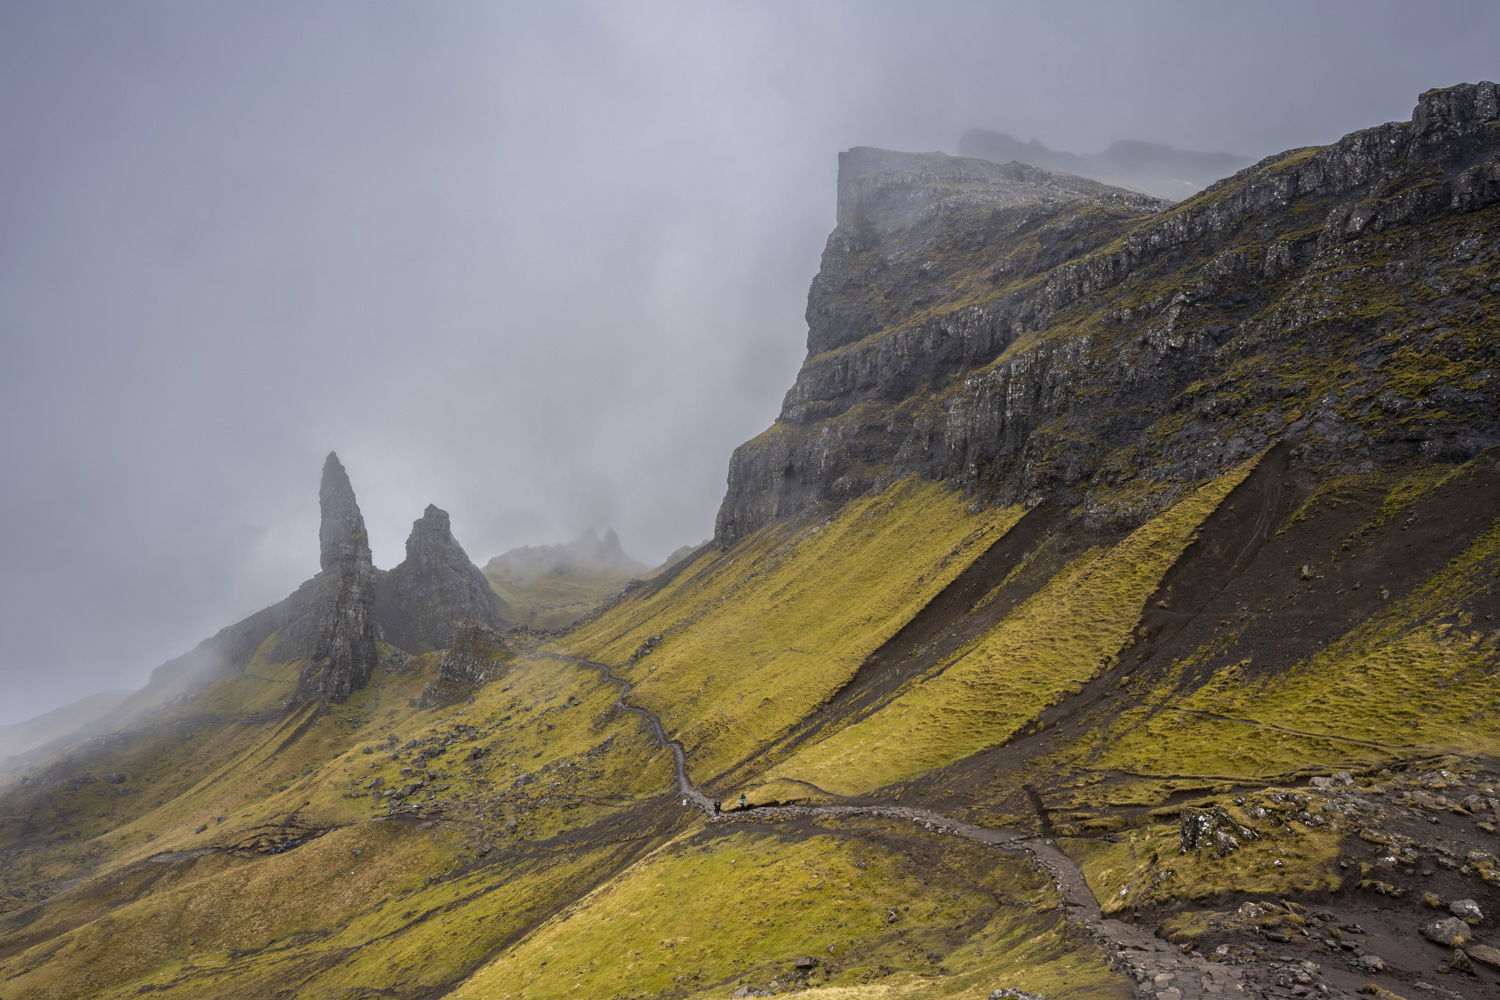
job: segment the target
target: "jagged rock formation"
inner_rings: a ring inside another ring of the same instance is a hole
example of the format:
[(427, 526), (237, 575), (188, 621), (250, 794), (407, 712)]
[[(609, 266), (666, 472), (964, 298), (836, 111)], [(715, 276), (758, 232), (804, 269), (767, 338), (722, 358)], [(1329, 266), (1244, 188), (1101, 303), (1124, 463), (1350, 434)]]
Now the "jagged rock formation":
[[(1272, 157), (1169, 209), (1123, 191), (1012, 164), (856, 149), (840, 157), (838, 221), (809, 296), (809, 354), (773, 428), (735, 451), (716, 536), (725, 545), (773, 519), (840, 502), (910, 474), (948, 481), (990, 502), (1033, 502), (1061, 491), (1090, 495), (1098, 516), (1134, 522), (1206, 478), (1283, 439), (1295, 442), (1298, 462), (1352, 468), (1418, 455), (1462, 461), (1500, 439), (1500, 387), (1493, 342), (1479, 331), (1492, 306), (1497, 240), (1492, 216), (1473, 214), (1500, 199), (1500, 149), (1496, 84), (1483, 83), (1424, 93), (1410, 122), (1377, 126), (1334, 143)], [(1136, 496), (1120, 504), (1127, 483)]]
[(451, 646), (440, 661), (437, 676), (425, 686), (419, 698), (419, 705), (425, 708), (457, 701), (467, 696), (476, 688), (497, 676), (498, 668), (515, 655), (498, 632), (489, 626), (468, 621), (460, 629)]
[[(321, 679), (333, 666), (326, 690), (348, 692), (346, 681), (366, 675), (373, 662), (366, 653), (361, 635), (365, 626), (353, 618), (372, 619), (363, 605), (370, 593), (370, 582), (380, 573), (372, 565), (363, 521), (350, 480), (335, 452), (328, 453), (320, 478), (319, 574), (304, 582), (288, 597), (225, 628), (187, 653), (156, 668), (146, 691), (126, 703), (127, 710), (137, 701), (144, 710), (179, 697), (216, 678), (240, 671), (265, 646), (268, 660), (322, 659), (324, 665), (314, 672)], [(299, 683), (294, 701), (322, 695), (325, 684), (308, 674)], [(343, 638), (334, 642), (331, 631), (341, 627)]]
[(363, 522), (349, 478), (336, 453), (330, 452), (325, 461), (321, 478), (319, 496), (321, 516), (319, 532), (320, 552), (320, 569), (328, 571), (337, 567), (341, 559), (345, 543), (355, 531), (362, 528)]
[(1124, 140), (1113, 143), (1099, 154), (1079, 154), (1051, 149), (1037, 141), (1023, 142), (1007, 134), (985, 129), (970, 129), (959, 140), (959, 155), (1003, 163), (1016, 161), (1055, 172), (1073, 174), (1171, 200), (1186, 198), (1212, 183), (1251, 164), (1252, 160), (1234, 154), (1181, 150), (1165, 145), (1135, 140)]
[(377, 664), (375, 605), (377, 572), (373, 564), (365, 526), (349, 478), (335, 453), (330, 452), (325, 462), (320, 485), (320, 561), (323, 571), (313, 580), (317, 593), (315, 613), (303, 616), (291, 633), (304, 642), (311, 631), (310, 661), (301, 671), (292, 704), (315, 698), (341, 703), (354, 691), (365, 686)]
[(300, 702), (312, 698), (320, 698), (333, 702), (342, 702), (354, 691), (365, 686), (377, 664), (375, 608), (376, 576), (362, 520), (356, 508), (353, 529), (343, 541), (334, 567), (321, 577), (323, 592), (311, 662), (301, 672), (293, 702)]
[(380, 618), (388, 640), (414, 653), (451, 645), (462, 621), (471, 621), (493, 628), (505, 622), (504, 606), (452, 534), (448, 513), (430, 504), (414, 525), (406, 542), (406, 559), (380, 579), (378, 605)]
[(382, 638), (413, 653), (448, 646), (462, 621), (471, 620), (493, 627), (504, 624), (500, 602), (452, 536), (446, 512), (430, 506), (407, 540), (407, 560), (389, 574), (373, 567), (365, 526), (349, 477), (335, 453), (327, 455), (320, 484), (320, 571), (285, 599), (230, 626), (157, 669), (145, 690), (129, 697), (113, 716), (119, 722), (183, 698), (215, 679), (241, 672), (257, 655), (267, 662), (310, 661), (301, 673), (291, 701), (292, 705), (314, 697), (340, 702), (367, 682), (377, 663), (376, 641)]

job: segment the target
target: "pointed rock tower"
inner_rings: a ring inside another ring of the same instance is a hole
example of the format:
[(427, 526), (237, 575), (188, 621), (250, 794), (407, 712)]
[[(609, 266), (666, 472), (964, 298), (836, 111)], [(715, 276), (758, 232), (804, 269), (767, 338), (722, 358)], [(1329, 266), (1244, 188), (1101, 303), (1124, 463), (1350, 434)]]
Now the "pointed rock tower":
[(366, 684), (377, 663), (375, 604), (378, 574), (372, 562), (367, 533), (349, 479), (335, 453), (330, 453), (324, 464), (320, 489), (320, 559), (322, 571), (316, 579), (318, 609), (310, 661), (300, 675), (294, 703), (317, 697), (338, 703)]
[(357, 529), (363, 530), (363, 522), (349, 478), (335, 452), (329, 452), (323, 467), (319, 495), (321, 518), (319, 533), (321, 569), (326, 572), (336, 567), (340, 561), (344, 544)]
[(464, 620), (493, 628), (504, 626), (506, 609), (451, 532), (448, 513), (430, 504), (414, 525), (406, 543), (406, 559), (380, 580), (379, 613), (388, 640), (410, 651), (421, 652), (451, 646)]

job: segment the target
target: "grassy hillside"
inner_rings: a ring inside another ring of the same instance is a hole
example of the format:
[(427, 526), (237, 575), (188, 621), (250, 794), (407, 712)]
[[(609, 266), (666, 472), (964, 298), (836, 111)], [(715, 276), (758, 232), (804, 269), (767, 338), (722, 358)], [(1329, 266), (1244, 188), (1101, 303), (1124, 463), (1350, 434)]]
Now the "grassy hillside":
[(596, 609), (599, 605), (622, 590), (635, 574), (629, 572), (601, 569), (584, 569), (576, 567), (516, 577), (487, 567), (485, 574), (491, 588), (511, 609), (515, 623), (539, 630), (550, 630), (567, 628)]
[[(776, 524), (638, 590), (555, 646), (615, 665), (686, 747), (689, 773), (752, 800), (931, 802), (983, 824), (1052, 830), (1109, 911), (1194, 905), (1244, 891), (1356, 903), (1386, 878), (1360, 876), (1364, 830), (1334, 793), (1307, 787), (1307, 776), (1443, 758), (1447, 772), (1480, 779), (1500, 737), (1493, 711), (1494, 603), (1500, 526), (1476, 514), (1465, 529), (1447, 515), (1457, 491), (1493, 489), (1496, 472), (1479, 466), (1269, 489), (1284, 467), (1265, 457), (1207, 484), (1133, 531), (1064, 551), (1055, 536), (1078, 530), (1066, 516), (1035, 523), (1018, 510), (974, 510), (944, 488), (909, 481), (848, 506), (831, 520)], [(963, 997), (1005, 985), (1058, 997), (1127, 996), (1104, 951), (1067, 923), (1056, 887), (1023, 857), (888, 819), (812, 817), (720, 826), (679, 805), (668, 753), (592, 670), (524, 654), (468, 702), (440, 711), (415, 707), (440, 654), (409, 662), (395, 658), (345, 704), (276, 715), (298, 665), (261, 663), (177, 708), (180, 726), (124, 739), (108, 754), (74, 756), (44, 782), (13, 790), (3, 827), (7, 884), (41, 887), (0, 916), (2, 996), (77, 997), (270, 995), (289, 988), (302, 998), (392, 996), (721, 996), (742, 986), (809, 987), (824, 996)], [(1274, 599), (1261, 578), (1279, 540), (1322, 555), (1319, 571), (1276, 565), (1273, 575), (1309, 589), (1375, 555), (1384, 582), (1364, 584), (1379, 607), (1287, 662), (1258, 662), (1233, 648), (1258, 616), (1223, 625), (1217, 598), (1255, 609)], [(1181, 803), (1225, 809), (1260, 836), (1229, 855), (1178, 854)], [(1259, 517), (1276, 497), (1260, 548), (1207, 595), (1189, 590), (1243, 517)], [(1442, 523), (1455, 538), (1410, 574), (1381, 554), (1390, 540)], [(973, 638), (948, 651), (909, 642), (912, 619), (937, 607)], [(860, 668), (887, 646), (909, 646), (905, 682), (868, 693)], [(1479, 874), (1459, 880), (1465, 893), (1487, 900), (1497, 892)], [(1326, 816), (1325, 822), (1267, 824), (1276, 815)], [(121, 786), (106, 781), (105, 761), (130, 773)], [(1046, 773), (1037, 811), (1024, 787)], [(1202, 938), (1218, 916), (1180, 925)]]
[[(809, 311), (824, 328), (779, 424), (738, 452), (718, 542), (622, 591), (624, 570), (489, 578), (523, 623), (557, 632), (510, 634), (515, 653), (448, 707), (419, 706), (444, 651), (412, 658), (385, 644), (371, 683), (340, 704), (289, 703), (305, 664), (271, 634), (243, 668), (162, 698), (121, 728), (33, 761), (0, 790), (0, 999), (256, 996), (323, 1000), (757, 996), (981, 998), (1002, 989), (1059, 998), (1500, 995), (1500, 863), (1495, 850), (1500, 818), (1500, 460), (1491, 438), (1496, 364), (1495, 203), (1451, 211), (1430, 192), (1487, 191), (1482, 157), (1402, 188), (1390, 142), (1414, 142), (1414, 123), (1271, 159), (1175, 207), (1146, 214), (1139, 201), (986, 203), (962, 177), (926, 212), (898, 170), (887, 205), (912, 242), (881, 246), (896, 231), (844, 212)], [(1360, 154), (1385, 170), (1355, 198)], [(1491, 121), (1459, 153), (1475, 158), (1493, 141)]]

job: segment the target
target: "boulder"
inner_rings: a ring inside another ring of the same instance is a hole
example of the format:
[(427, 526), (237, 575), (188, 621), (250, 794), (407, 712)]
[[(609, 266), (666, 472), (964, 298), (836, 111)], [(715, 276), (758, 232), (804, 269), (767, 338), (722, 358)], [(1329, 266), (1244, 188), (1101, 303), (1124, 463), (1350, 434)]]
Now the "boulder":
[(1467, 898), (1453, 901), (1449, 905), (1450, 913), (1470, 924), (1477, 924), (1483, 920), (1483, 913), (1476, 901)]
[(1445, 946), (1452, 947), (1465, 944), (1471, 932), (1469, 926), (1462, 920), (1456, 917), (1449, 917), (1425, 925), (1421, 931), (1422, 935), (1432, 942)]

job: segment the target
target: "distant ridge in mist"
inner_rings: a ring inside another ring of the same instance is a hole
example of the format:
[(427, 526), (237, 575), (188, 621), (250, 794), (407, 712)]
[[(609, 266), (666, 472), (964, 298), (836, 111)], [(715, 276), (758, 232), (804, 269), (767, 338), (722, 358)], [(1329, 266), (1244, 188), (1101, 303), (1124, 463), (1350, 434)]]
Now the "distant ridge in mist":
[(591, 527), (572, 541), (565, 544), (519, 547), (492, 558), (484, 567), (485, 574), (522, 578), (532, 578), (548, 574), (576, 572), (613, 572), (633, 574), (644, 572), (647, 567), (625, 553), (614, 530), (608, 527), (602, 537)]
[(1181, 150), (1170, 146), (1136, 140), (1119, 140), (1097, 154), (1080, 154), (1052, 149), (1035, 140), (1024, 142), (1006, 133), (976, 128), (965, 132), (959, 142), (959, 155), (1005, 163), (1017, 161), (1052, 171), (1072, 174), (1168, 199), (1181, 200), (1251, 164), (1250, 158), (1228, 153)]

